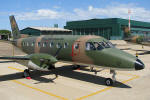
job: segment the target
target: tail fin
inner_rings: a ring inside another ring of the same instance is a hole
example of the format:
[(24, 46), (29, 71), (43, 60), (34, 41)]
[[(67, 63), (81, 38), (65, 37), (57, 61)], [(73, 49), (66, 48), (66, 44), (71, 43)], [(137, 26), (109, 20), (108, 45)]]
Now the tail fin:
[(15, 19), (13, 15), (9, 17), (12, 31), (13, 40), (16, 39), (20, 38), (20, 32), (17, 24)]

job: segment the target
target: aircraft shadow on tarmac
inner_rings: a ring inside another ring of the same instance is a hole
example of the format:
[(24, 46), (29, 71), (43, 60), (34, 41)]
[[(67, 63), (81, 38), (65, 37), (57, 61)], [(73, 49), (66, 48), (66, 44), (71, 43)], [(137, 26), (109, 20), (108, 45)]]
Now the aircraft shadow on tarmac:
[[(33, 80), (40, 81), (34, 84), (43, 83), (43, 82), (46, 83), (55, 83), (54, 80), (58, 78), (56, 77), (55, 77), (51, 79), (49, 79), (41, 76), (47, 75), (56, 74), (58, 75), (59, 78), (59, 76), (68, 77), (70, 78), (79, 80), (92, 83), (95, 84), (101, 85), (105, 85), (104, 80), (105, 82), (105, 78), (103, 77), (90, 74), (84, 73), (78, 71), (74, 71), (71, 66), (64, 66), (60, 67), (55, 69), (56, 70), (51, 71), (41, 72), (37, 71), (33, 71), (31, 72), (31, 76)], [(19, 72), (17, 73), (5, 75), (0, 76), (0, 82), (5, 81), (13, 80), (17, 79), (21, 79), (23, 78), (22, 75), (23, 77), (23, 72)], [(131, 88), (131, 87), (127, 85), (117, 81), (116, 82), (113, 86), (113, 87), (122, 88)]]
[(0, 63), (11, 63), (15, 61), (13, 61), (0, 61)]

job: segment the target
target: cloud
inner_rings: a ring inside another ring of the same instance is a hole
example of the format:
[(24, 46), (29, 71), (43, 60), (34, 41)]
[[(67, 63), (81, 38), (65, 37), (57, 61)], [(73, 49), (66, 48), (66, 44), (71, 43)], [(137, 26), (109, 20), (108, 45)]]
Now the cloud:
[(20, 20), (35, 20), (50, 19), (58, 19), (62, 16), (59, 15), (59, 12), (48, 9), (40, 9), (34, 12), (27, 12), (19, 13), (15, 14), (17, 19)]
[(98, 8), (94, 7), (91, 5), (86, 8), (87, 9), (76, 8), (71, 12), (65, 11), (61, 11), (59, 8), (59, 11), (50, 9), (40, 9), (32, 12), (28, 12), (20, 13), (15, 14), (18, 20), (37, 20), (50, 19), (55, 20), (53, 19), (60, 20), (82, 20), (94, 18), (116, 18), (114, 17), (121, 18), (128, 18), (128, 11), (130, 8), (131, 12), (131, 17), (133, 20), (148, 21), (150, 22), (150, 11), (142, 7), (140, 7), (134, 4), (112, 4), (102, 8)]
[(88, 9), (89, 10), (79, 9), (75, 9), (74, 11), (77, 15), (78, 16), (79, 16), (84, 19), (93, 18), (113, 18), (111, 17), (116, 18), (114, 17), (119, 18), (128, 18), (129, 14), (128, 16), (128, 10), (131, 10), (131, 17), (133, 20), (148, 21), (150, 22), (150, 11), (144, 8), (135, 6), (136, 5), (128, 4), (129, 5), (125, 4), (122, 4), (118, 5), (114, 5), (108, 6), (104, 8), (94, 8), (93, 6), (89, 6)]

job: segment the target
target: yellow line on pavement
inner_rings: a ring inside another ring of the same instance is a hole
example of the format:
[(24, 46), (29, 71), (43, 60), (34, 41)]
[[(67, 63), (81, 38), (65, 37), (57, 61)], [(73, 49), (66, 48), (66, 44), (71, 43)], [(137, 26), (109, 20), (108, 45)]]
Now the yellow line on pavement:
[(126, 83), (132, 80), (139, 78), (139, 76), (135, 75), (136, 76), (129, 79), (128, 80), (122, 81), (122, 83)]
[(21, 69), (16, 68), (12, 67), (7, 67), (14, 70), (16, 70), (22, 72), (24, 71)]
[(64, 97), (58, 96), (52, 93), (48, 92), (45, 91), (37, 88), (33, 87), (21, 82), (16, 80), (11, 80), (14, 82), (21, 85), (32, 89), (43, 93), (57, 98), (63, 100), (69, 100), (65, 98)]
[[(69, 100), (63, 97), (59, 96), (58, 96), (52, 93), (48, 92), (45, 91), (37, 88), (33, 87), (21, 82), (16, 80), (13, 80), (11, 81), (21, 85), (32, 89), (40, 92), (46, 94), (57, 98), (63, 100)], [(8, 67), (8, 68), (22, 72), (23, 70), (16, 68), (12, 67)]]
[[(103, 89), (90, 94), (79, 98), (75, 100), (82, 100), (91, 96), (93, 96), (103, 92), (111, 89), (112, 88), (114, 87), (107, 87)], [(139, 76), (135, 75), (133, 75), (135, 76), (127, 80), (121, 82), (123, 83), (126, 83), (137, 78), (139, 78)]]
[(79, 98), (75, 100), (81, 100), (87, 98), (91, 96), (93, 96), (100, 93), (108, 90), (114, 87), (109, 87), (105, 88), (96, 92), (90, 94)]
[[(58, 96), (57, 96), (54, 94), (41, 90), (37, 88), (35, 88), (20, 82), (15, 80), (13, 80), (13, 82), (20, 84), (26, 87), (31, 88), (33, 89), (41, 92), (49, 95), (52, 96), (59, 98), (63, 100), (68, 100), (68, 99)], [(75, 100), (82, 100), (91, 96), (93, 96), (108, 90), (112, 89), (114, 87), (107, 87), (105, 88), (100, 90), (85, 96), (81, 97)], [(120, 74), (129, 76), (133, 76), (133, 77), (127, 80), (122, 81), (122, 83), (126, 83), (137, 78), (139, 78), (139, 76), (131, 74), (122, 73), (118, 73)], [(22, 71), (20, 72), (24, 71), (22, 70), (17, 68), (11, 67), (7, 67), (14, 70)]]

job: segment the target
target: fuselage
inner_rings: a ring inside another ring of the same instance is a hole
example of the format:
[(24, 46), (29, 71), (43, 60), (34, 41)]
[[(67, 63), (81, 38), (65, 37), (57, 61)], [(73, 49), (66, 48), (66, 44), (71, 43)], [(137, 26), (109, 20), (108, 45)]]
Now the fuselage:
[(70, 62), (74, 62), (72, 63), (78, 64), (93, 65), (98, 67), (102, 66), (106, 68), (116, 69), (125, 70), (139, 70), (144, 68), (144, 64), (140, 61), (134, 56), (130, 54), (120, 50), (116, 48), (107, 40), (102, 37), (98, 36), (90, 35), (83, 36), (75, 35), (44, 35), (42, 36), (34, 37), (22, 38), (15, 40), (14, 41), (14, 45), (22, 49), (25, 53), (29, 54), (38, 53), (45, 53), (53, 56), (57, 56), (57, 59), (60, 60)]

